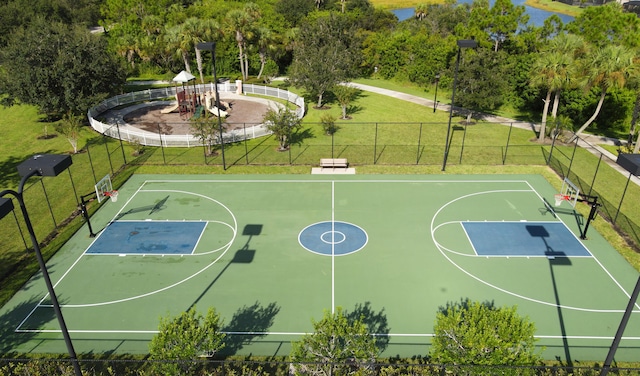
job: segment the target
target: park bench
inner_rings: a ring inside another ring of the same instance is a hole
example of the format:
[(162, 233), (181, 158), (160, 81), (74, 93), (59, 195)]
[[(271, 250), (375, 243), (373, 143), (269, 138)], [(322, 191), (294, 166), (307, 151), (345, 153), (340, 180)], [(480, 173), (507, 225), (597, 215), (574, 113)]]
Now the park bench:
[(346, 158), (322, 158), (320, 161), (320, 167), (323, 168), (346, 168), (348, 167), (348, 163)]

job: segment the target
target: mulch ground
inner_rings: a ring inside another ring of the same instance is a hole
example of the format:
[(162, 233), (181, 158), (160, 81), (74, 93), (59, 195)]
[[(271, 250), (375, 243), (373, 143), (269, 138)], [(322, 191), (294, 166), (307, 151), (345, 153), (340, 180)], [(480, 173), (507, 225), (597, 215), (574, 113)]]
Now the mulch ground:
[[(178, 135), (191, 133), (191, 126), (189, 120), (181, 116), (177, 111), (169, 114), (162, 114), (161, 110), (169, 106), (166, 105), (156, 105), (150, 104), (150, 105), (130, 112), (123, 116), (123, 120), (129, 125), (150, 132), (158, 132), (159, 126), (163, 134), (174, 134)], [(223, 121), (227, 126), (228, 130), (243, 128), (243, 126), (251, 126), (262, 123), (264, 116), (268, 110), (268, 106), (264, 104), (251, 101), (235, 100), (229, 101), (230, 109), (227, 118)]]

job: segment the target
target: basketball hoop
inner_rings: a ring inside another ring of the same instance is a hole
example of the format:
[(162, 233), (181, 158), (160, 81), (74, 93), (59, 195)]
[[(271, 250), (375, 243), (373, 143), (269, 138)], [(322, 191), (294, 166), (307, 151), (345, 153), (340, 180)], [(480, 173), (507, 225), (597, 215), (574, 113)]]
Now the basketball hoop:
[(555, 194), (554, 197), (555, 201), (555, 205), (556, 207), (561, 205), (562, 201), (568, 201), (569, 198), (570, 197), (562, 194)]
[(117, 202), (118, 196), (118, 192), (117, 190), (113, 190), (113, 191), (106, 192), (103, 194), (111, 199), (111, 202)]

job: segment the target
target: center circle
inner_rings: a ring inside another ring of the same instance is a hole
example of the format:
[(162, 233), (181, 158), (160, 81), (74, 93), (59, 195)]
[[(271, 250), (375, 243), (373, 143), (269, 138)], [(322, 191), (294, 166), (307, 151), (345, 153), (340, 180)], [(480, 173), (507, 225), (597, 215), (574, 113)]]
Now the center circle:
[(299, 233), (298, 238), (300, 245), (305, 249), (313, 253), (326, 256), (338, 256), (347, 255), (358, 251), (365, 247), (368, 241), (368, 234), (360, 227), (351, 223), (336, 221), (326, 221), (312, 224), (306, 227)]
[[(341, 243), (346, 240), (346, 236), (344, 233), (337, 231), (330, 231), (323, 233), (321, 236), (321, 240), (326, 243), (329, 244), (337, 244)], [(336, 234), (342, 237), (340, 240), (337, 240)], [(326, 238), (330, 238), (327, 241)]]

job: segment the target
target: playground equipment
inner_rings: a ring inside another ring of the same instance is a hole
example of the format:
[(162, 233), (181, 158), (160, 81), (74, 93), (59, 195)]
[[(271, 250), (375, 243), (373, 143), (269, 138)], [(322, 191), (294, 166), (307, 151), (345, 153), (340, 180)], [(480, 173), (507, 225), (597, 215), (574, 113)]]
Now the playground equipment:
[[(191, 88), (188, 84), (189, 82), (195, 80), (195, 76), (190, 73), (183, 70), (178, 75), (174, 77), (172, 81), (176, 83), (176, 94), (177, 106), (173, 106), (169, 108), (162, 110), (162, 113), (169, 113), (178, 110), (182, 119), (189, 119), (196, 114), (197, 110), (200, 105), (200, 97), (197, 92), (197, 87), (194, 82)], [(177, 84), (181, 84), (181, 90), (178, 89)]]
[(175, 103), (171, 104), (170, 106), (162, 109), (161, 112), (163, 114), (168, 114), (178, 110), (179, 106), (180, 106), (179, 103), (177, 94), (176, 93), (175, 99)]
[(211, 92), (212, 91), (208, 91), (203, 94), (204, 98), (203, 102), (206, 109), (215, 116), (218, 116), (218, 113), (223, 118), (228, 116), (228, 112), (222, 109), (228, 110), (230, 107), (229, 103), (223, 101), (219, 101), (221, 107), (219, 110), (216, 106), (216, 98), (215, 93)]

